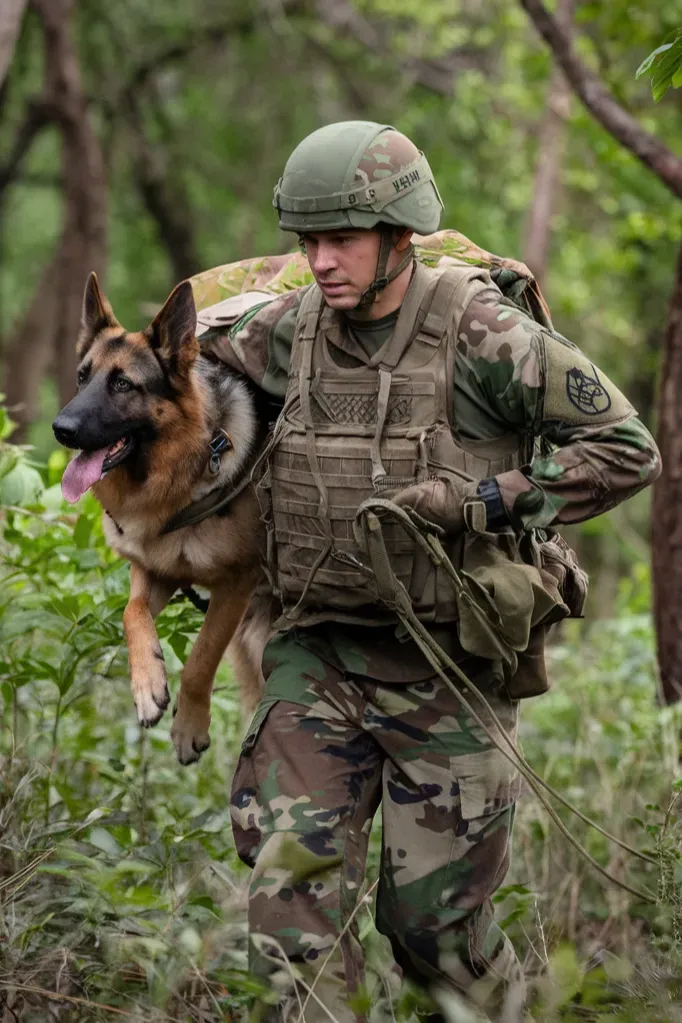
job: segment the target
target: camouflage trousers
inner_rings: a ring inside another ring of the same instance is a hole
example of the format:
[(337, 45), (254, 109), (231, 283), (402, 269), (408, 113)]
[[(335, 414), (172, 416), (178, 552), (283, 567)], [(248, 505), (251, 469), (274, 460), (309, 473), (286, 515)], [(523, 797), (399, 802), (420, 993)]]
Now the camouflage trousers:
[[(390, 939), (395, 959), (405, 974), (432, 991), (463, 992), (469, 1005), (486, 1005), (486, 1018), (516, 1020), (524, 996), (521, 971), (511, 944), (495, 923), (490, 899), (507, 872), (518, 775), (438, 677), (398, 686), (341, 671), (285, 638), (278, 642), (277, 685), (270, 687), (248, 733), (234, 779), (232, 797), (233, 828), (239, 857), (254, 868), (249, 891), (250, 968), (283, 994), (278, 1019), (343, 1022), (362, 1018), (367, 998), (357, 923), (357, 902), (363, 881), (371, 822), (380, 804), (382, 809), (382, 852), (376, 903), (376, 928)], [(504, 696), (485, 693), (508, 734), (516, 735), (517, 705)], [(277, 698), (289, 672), (297, 702)]]

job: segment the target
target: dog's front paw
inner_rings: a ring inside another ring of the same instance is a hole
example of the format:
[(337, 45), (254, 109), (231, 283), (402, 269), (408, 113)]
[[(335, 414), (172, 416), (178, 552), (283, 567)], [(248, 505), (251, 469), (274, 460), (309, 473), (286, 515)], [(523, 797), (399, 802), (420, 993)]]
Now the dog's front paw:
[(180, 763), (186, 765), (198, 761), (201, 755), (210, 745), (209, 729), (210, 721), (210, 714), (209, 705), (183, 698), (181, 693), (174, 715), (174, 719), (170, 734)]
[(132, 676), (131, 685), (139, 722), (143, 727), (148, 728), (156, 725), (161, 718), (170, 701), (170, 696), (162, 651), (158, 648), (150, 653), (141, 664), (136, 664), (131, 672)]

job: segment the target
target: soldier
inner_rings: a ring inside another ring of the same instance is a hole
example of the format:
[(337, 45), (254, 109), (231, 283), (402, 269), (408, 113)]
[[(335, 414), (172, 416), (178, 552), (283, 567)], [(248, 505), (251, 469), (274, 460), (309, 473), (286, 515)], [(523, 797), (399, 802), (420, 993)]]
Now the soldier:
[[(512, 946), (495, 922), (490, 900), (507, 872), (518, 775), (378, 600), (376, 587), (363, 565), (351, 530), (358, 507), (372, 493), (390, 497), (444, 527), (454, 546), (467, 529), (466, 507), (474, 501), (486, 513), (481, 532), (518, 543), (540, 530), (597, 516), (654, 481), (660, 471), (657, 447), (626, 398), (576, 347), (505, 298), (486, 271), (444, 260), (432, 269), (415, 262), (411, 238), (438, 230), (442, 204), (427, 161), (408, 138), (387, 125), (347, 121), (315, 131), (295, 149), (274, 192), (281, 228), (298, 234), (316, 282), (252, 309), (228, 331), (217, 328), (201, 340), (223, 359), (284, 405), (260, 490), (268, 536), (268, 569), (285, 611), (264, 656), (265, 696), (243, 745), (232, 793), (233, 828), (239, 856), (253, 868), (249, 902), (251, 968), (279, 991), (284, 1019), (351, 1021), (363, 1015), (364, 972), (356, 916), (372, 817), (382, 807), (383, 839), (375, 918), (404, 974), (434, 992), (453, 989), (494, 1018), (514, 1019), (523, 1000), (523, 977)], [(516, 675), (463, 648), (451, 592), (396, 525), (388, 540), (393, 566), (432, 634), (481, 689), (508, 735), (516, 736), (518, 697), (540, 690), (522, 682), (522, 652)], [(536, 665), (542, 654), (530, 644), (525, 652)], [(295, 974), (297, 991), (284, 991)]]

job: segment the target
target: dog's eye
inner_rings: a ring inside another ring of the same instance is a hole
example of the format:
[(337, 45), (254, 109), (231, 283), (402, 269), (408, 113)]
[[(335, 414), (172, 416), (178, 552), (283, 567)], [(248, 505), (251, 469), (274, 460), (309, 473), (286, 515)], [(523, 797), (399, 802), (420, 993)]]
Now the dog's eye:
[(77, 381), (78, 387), (85, 383), (88, 375), (86, 369), (79, 369), (77, 375)]
[(116, 378), (113, 386), (115, 391), (121, 392), (125, 392), (131, 390), (134, 386), (130, 380), (124, 376), (121, 375)]

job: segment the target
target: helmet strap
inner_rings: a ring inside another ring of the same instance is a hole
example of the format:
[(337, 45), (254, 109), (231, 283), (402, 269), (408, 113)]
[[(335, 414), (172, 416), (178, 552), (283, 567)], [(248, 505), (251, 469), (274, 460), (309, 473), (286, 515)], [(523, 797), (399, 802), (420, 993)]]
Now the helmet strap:
[(386, 273), (388, 262), (393, 245), (393, 237), (394, 229), (388, 225), (381, 225), (379, 229), (380, 233), (380, 241), (375, 278), (362, 295), (359, 302), (355, 308), (360, 309), (367, 307), (375, 302), (379, 293), (385, 289), (387, 285), (399, 276), (414, 260), (414, 246), (410, 243), (402, 259), (390, 273)]

